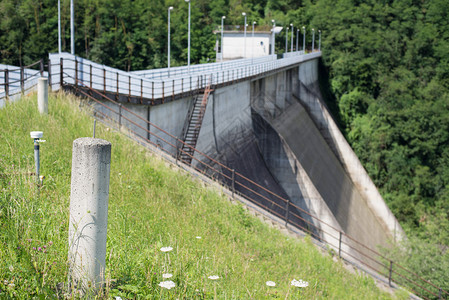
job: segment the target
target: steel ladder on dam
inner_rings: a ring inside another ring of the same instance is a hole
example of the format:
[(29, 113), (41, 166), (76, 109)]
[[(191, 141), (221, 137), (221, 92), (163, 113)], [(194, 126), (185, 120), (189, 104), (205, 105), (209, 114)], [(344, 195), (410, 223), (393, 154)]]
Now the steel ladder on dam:
[(194, 97), (193, 102), (187, 116), (186, 121), (183, 128), (182, 135), (182, 139), (184, 143), (180, 146), (177, 154), (178, 158), (188, 164), (191, 164), (193, 157), (199, 134), (204, 116), (210, 93), (213, 91), (209, 83), (204, 90), (204, 92), (199, 94)]

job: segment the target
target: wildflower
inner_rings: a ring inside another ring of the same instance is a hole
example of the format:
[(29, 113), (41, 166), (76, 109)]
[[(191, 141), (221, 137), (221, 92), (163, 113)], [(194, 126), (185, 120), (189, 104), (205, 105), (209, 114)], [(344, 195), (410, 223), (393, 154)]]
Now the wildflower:
[(35, 246), (34, 248), (33, 246), (33, 250), (36, 250)]
[(170, 289), (175, 287), (175, 283), (172, 281), (164, 281), (160, 283), (159, 282), (159, 286), (164, 287), (162, 288)]
[(123, 299), (119, 296), (117, 296), (116, 295), (115, 300), (121, 300)]
[(14, 270), (14, 267), (13, 266), (9, 266), (10, 273), (11, 272), (15, 271)]
[(37, 250), (39, 251), (42, 251), (42, 248), (40, 247), (39, 246)]
[(8, 287), (13, 288), (15, 287), (15, 284), (14, 283), (10, 283), (8, 286)]
[(216, 280), (220, 278), (218, 277), (220, 276), (214, 275), (207, 277), (212, 280)]
[(300, 288), (306, 287), (310, 284), (309, 283), (300, 279), (299, 281), (294, 279), (291, 281), (291, 285), (297, 287), (302, 287)]
[(169, 273), (165, 273), (161, 276), (165, 279), (167, 279), (172, 277), (173, 275)]
[(173, 250), (173, 248), (171, 247), (162, 247), (160, 250), (163, 252), (168, 252)]
[(274, 287), (276, 285), (275, 282), (271, 281), (267, 281), (266, 284), (267, 286)]
[(48, 245), (50, 246), (54, 243), (52, 241), (49, 241)]
[(201, 239), (201, 236), (196, 236), (196, 239)]

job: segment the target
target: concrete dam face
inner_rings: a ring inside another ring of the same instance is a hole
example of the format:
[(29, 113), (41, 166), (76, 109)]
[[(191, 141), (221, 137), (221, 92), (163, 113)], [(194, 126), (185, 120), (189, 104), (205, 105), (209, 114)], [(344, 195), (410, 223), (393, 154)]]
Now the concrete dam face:
[[(248, 190), (236, 183), (235, 190), (254, 199), (262, 206), (283, 215), (281, 201), (271, 193), (289, 201), (300, 209), (292, 208), (291, 214), (297, 223), (319, 238), (325, 241), (335, 249), (338, 245), (338, 230), (374, 250), (380, 245), (387, 246), (389, 240), (395, 240), (403, 235), (402, 229), (388, 208), (356, 156), (342, 135), (323, 103), (318, 86), (318, 59), (313, 59), (288, 68), (215, 89), (209, 97), (197, 142), (196, 149), (250, 179)], [(154, 106), (135, 105), (127, 104), (127, 108), (173, 135), (180, 137), (193, 97), (189, 97)], [(229, 185), (230, 171), (210, 160), (206, 162), (221, 170), (228, 178), (223, 176), (216, 178)], [(151, 141), (175, 155), (176, 150), (165, 146), (164, 142), (152, 136), (147, 136)], [(143, 130), (123, 120), (124, 124), (137, 132)], [(205, 169), (200, 162), (193, 160), (192, 166)], [(195, 158), (205, 162), (205, 157), (195, 152)], [(145, 122), (135, 120), (136, 124), (146, 127)], [(147, 128), (153, 132), (159, 132), (158, 128)], [(342, 249), (350, 254), (352, 249)]]
[[(323, 116), (323, 110), (328, 113), (320, 98), (320, 92), (318, 88), (318, 60), (312, 60), (290, 69), (267, 76), (243, 82), (216, 90), (209, 101), (196, 148), (284, 198), (288, 199), (297, 206), (356, 239), (358, 241), (374, 249), (379, 245), (386, 245), (388, 240), (394, 240), (401, 230), (399, 225), (374, 187), (375, 192), (368, 193), (366, 179), (373, 185), (363, 168), (337, 128), (324, 123), (333, 122), (329, 115)], [(313, 222), (317, 227), (322, 226), (305, 213), (297, 211), (302, 223)], [(258, 195), (250, 195), (271, 208), (276, 209)], [(277, 201), (270, 194), (260, 191), (262, 195)], [(238, 186), (236, 188), (242, 193), (249, 193)], [(335, 137), (335, 129), (340, 135)]]

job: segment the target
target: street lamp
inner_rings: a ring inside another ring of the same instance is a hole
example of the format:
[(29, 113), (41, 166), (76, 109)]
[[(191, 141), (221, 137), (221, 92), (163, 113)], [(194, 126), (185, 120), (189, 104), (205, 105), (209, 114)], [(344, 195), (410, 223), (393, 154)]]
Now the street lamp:
[(171, 5), (168, 9), (168, 75), (170, 78), (170, 30), (170, 12), (173, 8)]
[(58, 0), (58, 52), (61, 53), (61, 17), (60, 4), (60, 0)]
[(293, 42), (294, 28), (292, 23), (290, 24), (291, 28), (291, 52), (293, 52)]
[(286, 27), (286, 33), (285, 48), (285, 53), (288, 53), (288, 29), (290, 28)]
[(253, 21), (252, 26), (252, 60), (254, 56), (254, 47), (255, 49), (254, 44), (254, 27), (256, 23), (256, 21)]
[(318, 48), (320, 52), (321, 50), (321, 30), (319, 30), (319, 48)]
[(227, 16), (222, 16), (221, 21), (221, 62), (223, 62), (223, 34), (224, 20), (226, 17)]
[(75, 53), (75, 36), (74, 17), (74, 0), (71, 0), (71, 35), (71, 54), (74, 55)]
[(303, 31), (303, 51), (304, 53), (302, 54), (305, 54), (305, 37), (306, 31), (305, 26), (302, 27)]
[(244, 58), (246, 58), (246, 25), (247, 27), (246, 18), (246, 14), (244, 11), (242, 14), (244, 17)]
[(315, 36), (315, 32), (313, 28), (312, 29), (312, 52), (314, 52), (314, 46)]
[(276, 20), (272, 19), (273, 26), (272, 33), (272, 49), (271, 54), (274, 55), (275, 55), (275, 21)]
[(300, 51), (298, 49), (298, 44), (299, 32), (299, 28), (297, 28), (296, 43), (296, 52)]
[(189, 4), (188, 11), (188, 71), (190, 74), (190, 35), (191, 11), (191, 4), (190, 0), (184, 0)]

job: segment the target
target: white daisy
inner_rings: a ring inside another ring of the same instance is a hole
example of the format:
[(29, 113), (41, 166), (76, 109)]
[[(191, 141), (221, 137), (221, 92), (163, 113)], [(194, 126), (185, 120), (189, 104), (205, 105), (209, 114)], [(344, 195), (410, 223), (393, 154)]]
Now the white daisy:
[(302, 287), (306, 287), (310, 284), (309, 283), (300, 279), (299, 281), (294, 279), (291, 281), (291, 285), (294, 286), (304, 288)]
[(220, 276), (214, 275), (207, 277), (212, 280), (216, 280), (220, 278), (218, 277)]
[(164, 287), (162, 288), (170, 289), (175, 287), (175, 283), (172, 281), (164, 281), (160, 283), (159, 282), (159, 286)]
[(267, 281), (266, 284), (267, 286), (274, 287), (276, 285), (275, 282), (271, 281)]
[(162, 247), (160, 250), (163, 252), (168, 252), (173, 250), (173, 248), (171, 247)]

